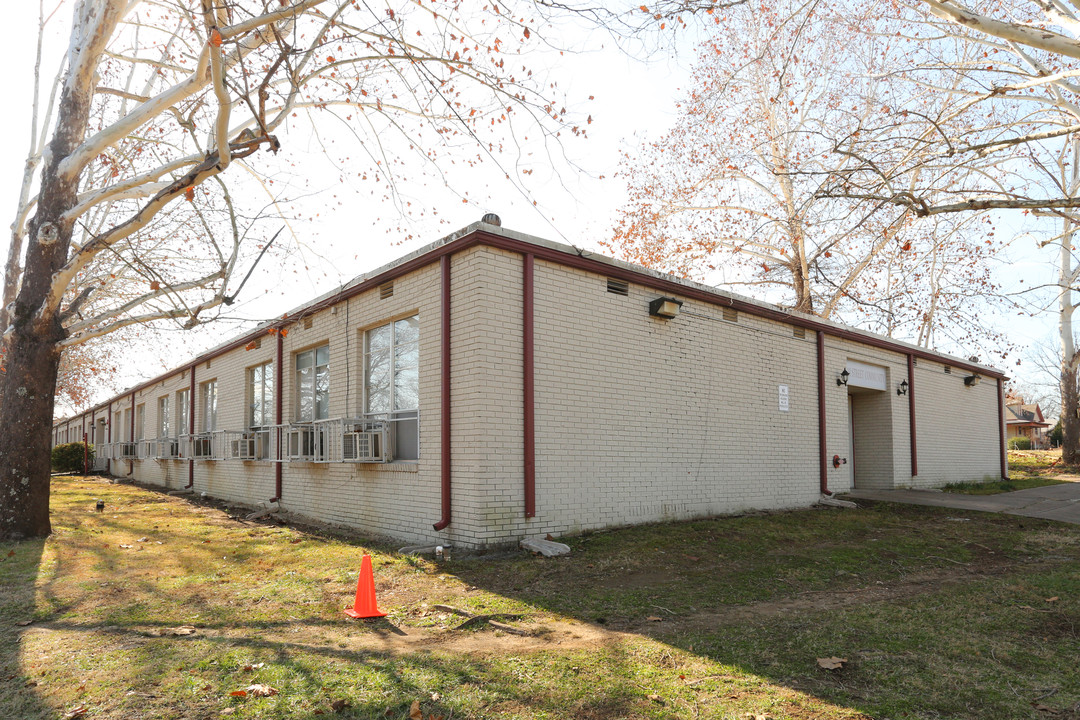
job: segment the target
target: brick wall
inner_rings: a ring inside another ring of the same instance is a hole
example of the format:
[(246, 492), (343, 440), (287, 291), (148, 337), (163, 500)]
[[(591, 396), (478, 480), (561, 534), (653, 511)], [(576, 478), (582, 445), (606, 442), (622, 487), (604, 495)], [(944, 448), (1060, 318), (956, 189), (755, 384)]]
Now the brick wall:
[[(608, 292), (607, 276), (539, 259), (535, 263), (535, 316), (536, 517), (524, 518), (522, 255), (482, 245), (452, 255), (452, 524), (439, 534), (430, 527), (440, 516), (440, 300), (441, 272), (437, 261), (394, 280), (393, 296), (381, 299), (377, 287), (292, 323), (283, 342), (283, 423), (296, 419), (295, 355), (308, 349), (329, 344), (330, 418), (358, 416), (363, 410), (363, 339), (366, 330), (417, 313), (420, 327), (420, 460), (385, 464), (284, 462), (281, 508), (298, 515), (412, 543), (444, 542), (473, 547), (512, 542), (524, 536), (560, 535), (600, 527), (764, 509), (808, 506), (819, 498), (817, 351), (815, 332), (798, 337), (792, 325), (743, 313), (727, 317), (723, 307), (685, 298), (679, 315), (671, 320), (649, 316), (648, 303), (660, 294), (632, 281), (626, 296)], [(826, 457), (853, 455), (848, 390), (834, 381), (849, 360), (881, 366), (887, 374), (886, 390), (856, 395), (856, 453), (859, 485), (882, 487), (928, 486), (998, 474), (997, 382), (964, 388), (962, 372), (946, 376), (940, 363), (920, 360), (914, 381), (918, 412), (919, 475), (911, 477), (907, 396), (896, 396), (895, 386), (907, 376), (906, 355), (828, 336), (825, 345)], [(195, 366), (196, 430), (201, 430), (203, 382), (218, 382), (218, 430), (246, 429), (249, 368), (276, 360), (277, 336), (267, 334), (254, 349), (237, 348)], [(254, 507), (275, 495), (275, 464), (267, 461), (195, 461), (194, 491)], [(178, 392), (191, 387), (187, 367), (136, 392), (136, 405), (146, 406), (146, 438), (157, 435), (159, 399), (167, 394), (175, 417)], [(172, 490), (188, 484), (188, 461), (147, 459), (130, 463), (134, 478)], [(841, 493), (854, 485), (851, 463), (827, 470), (829, 489)], [(121, 415), (131, 404), (123, 395), (111, 407)], [(114, 461), (113, 474), (127, 475), (128, 461)], [(128, 429), (113, 426), (112, 441), (124, 440)], [(60, 425), (71, 433), (83, 426), (77, 418)], [(780, 408), (780, 385), (787, 388), (787, 410)]]

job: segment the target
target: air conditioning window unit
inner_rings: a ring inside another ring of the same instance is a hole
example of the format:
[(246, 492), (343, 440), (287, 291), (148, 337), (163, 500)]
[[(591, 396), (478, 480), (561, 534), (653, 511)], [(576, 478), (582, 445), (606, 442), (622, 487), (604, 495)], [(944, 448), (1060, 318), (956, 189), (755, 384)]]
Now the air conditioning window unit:
[(230, 458), (244, 460), (254, 460), (256, 457), (256, 443), (254, 437), (242, 437), (244, 438), (235, 439), (230, 442)]
[(342, 459), (347, 462), (376, 463), (388, 462), (390, 458), (387, 427), (382, 423), (361, 423), (347, 426), (342, 438)]

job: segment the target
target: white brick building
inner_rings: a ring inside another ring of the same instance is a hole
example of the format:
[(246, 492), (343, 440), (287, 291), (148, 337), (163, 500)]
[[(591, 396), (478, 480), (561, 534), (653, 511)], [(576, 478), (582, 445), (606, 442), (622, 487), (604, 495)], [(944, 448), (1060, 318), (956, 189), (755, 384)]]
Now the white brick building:
[[(86, 432), (98, 448), (100, 469), (171, 489), (187, 489), (251, 506), (272, 500), (289, 513), (410, 542), (479, 547), (616, 525), (814, 504), (823, 494), (859, 487), (923, 487), (1006, 475), (999, 371), (480, 222), (352, 282), (344, 288), (56, 426), (54, 442), (76, 441)], [(677, 301), (651, 312), (660, 297)]]

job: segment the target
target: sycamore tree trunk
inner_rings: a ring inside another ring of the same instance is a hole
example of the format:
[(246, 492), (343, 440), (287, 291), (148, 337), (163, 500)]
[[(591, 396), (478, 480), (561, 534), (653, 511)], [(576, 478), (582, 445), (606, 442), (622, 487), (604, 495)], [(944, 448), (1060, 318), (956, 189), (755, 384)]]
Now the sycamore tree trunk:
[(1077, 417), (1078, 406), (1077, 376), (1076, 371), (1064, 365), (1061, 372), (1061, 399), (1062, 407), (1061, 416), (1063, 436), (1062, 445), (1062, 458), (1064, 463), (1068, 465), (1075, 465), (1080, 464), (1080, 418)]
[(47, 536), (51, 531), (49, 516), (50, 451), (55, 389), (64, 334), (59, 310), (46, 302), (51, 293), (54, 273), (65, 264), (71, 243), (74, 221), (63, 214), (76, 205), (81, 167), (67, 167), (64, 163), (85, 138), (95, 83), (96, 62), (120, 16), (120, 3), (84, 2), (76, 7), (68, 64), (39, 191), (36, 213), (28, 225), (26, 256), (21, 282), (3, 339), (7, 371), (0, 375), (0, 540)]
[[(61, 212), (73, 205), (76, 197), (77, 183), (60, 179), (55, 173), (56, 160), (46, 172), (38, 212), (28, 228), (30, 240), (23, 279), (10, 319), (11, 325), (6, 337), (6, 372), (0, 378), (0, 540), (47, 536), (51, 531), (49, 516), (50, 453), (55, 391), (60, 359), (59, 342), (64, 338), (63, 330), (56, 314), (39, 312), (49, 292), (53, 273), (64, 263), (70, 243), (72, 224), (60, 221)], [(63, 140), (59, 135), (53, 145)]]
[(0, 540), (48, 536), (51, 531), (49, 515), (50, 471), (50, 444), (55, 386), (60, 354), (55, 342), (16, 331), (6, 364), (7, 372), (0, 381), (0, 458)]

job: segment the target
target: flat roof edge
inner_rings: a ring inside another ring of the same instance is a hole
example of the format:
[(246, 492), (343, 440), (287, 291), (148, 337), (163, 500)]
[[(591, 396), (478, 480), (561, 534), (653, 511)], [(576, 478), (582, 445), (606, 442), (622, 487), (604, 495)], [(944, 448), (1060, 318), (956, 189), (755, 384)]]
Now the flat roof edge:
[(53, 426), (97, 411), (115, 402), (245, 344), (274, 328), (293, 323), (304, 316), (348, 299), (377, 285), (429, 265), (445, 253), (478, 245), (507, 245), (514, 251), (526, 251), (520, 245), (535, 247), (544, 259), (560, 262), (560, 256), (579, 259), (565, 264), (587, 265), (586, 270), (598, 272), (606, 268), (633, 281), (649, 280), (646, 285), (661, 285), (665, 291), (697, 296), (704, 301), (730, 305), (746, 312), (857, 342), (904, 354), (910, 354), (986, 375), (1003, 381), (1008, 379), (1002, 372), (992, 367), (812, 315), (785, 308), (627, 262), (585, 249), (482, 222), (475, 222), (387, 263), (288, 311), (280, 318), (259, 323), (250, 331), (212, 347), (173, 369), (126, 389), (106, 400), (70, 417), (53, 420)]

